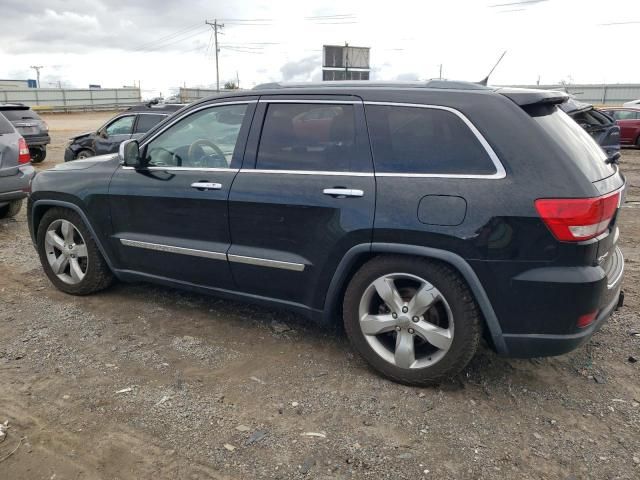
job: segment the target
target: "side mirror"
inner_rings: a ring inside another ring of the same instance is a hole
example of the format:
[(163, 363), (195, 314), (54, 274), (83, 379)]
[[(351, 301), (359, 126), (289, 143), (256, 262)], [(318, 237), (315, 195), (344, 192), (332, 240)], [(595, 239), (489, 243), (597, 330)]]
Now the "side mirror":
[(119, 147), (119, 154), (120, 158), (125, 166), (133, 167), (138, 168), (142, 167), (142, 160), (140, 157), (139, 145), (137, 140), (131, 139), (122, 142)]

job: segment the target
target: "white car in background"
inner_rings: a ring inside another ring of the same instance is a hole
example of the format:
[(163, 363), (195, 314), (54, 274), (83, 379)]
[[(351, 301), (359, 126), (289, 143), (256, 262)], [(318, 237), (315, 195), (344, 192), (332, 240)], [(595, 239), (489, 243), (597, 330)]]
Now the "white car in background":
[(631, 101), (627, 102), (626, 102), (622, 105), (625, 107), (640, 107), (640, 99), (639, 99)]

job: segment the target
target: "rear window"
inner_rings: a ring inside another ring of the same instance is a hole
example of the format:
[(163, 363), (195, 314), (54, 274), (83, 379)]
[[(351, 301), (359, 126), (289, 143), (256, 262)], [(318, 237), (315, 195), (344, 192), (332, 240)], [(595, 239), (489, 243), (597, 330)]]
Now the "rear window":
[(32, 119), (40, 120), (39, 116), (33, 111), (28, 109), (22, 110), (0, 110), (0, 111), (8, 120), (13, 121)]
[(454, 174), (489, 175), (496, 173), (496, 168), (485, 149), (474, 134), (459, 116), (449, 111), (431, 108), (367, 105), (366, 110), (367, 121), (370, 130), (376, 171), (391, 173)]
[(167, 117), (165, 115), (151, 114), (139, 114), (137, 122), (134, 133), (145, 133), (161, 121)]
[(0, 112), (0, 135), (5, 134), (9, 134), (14, 133), (14, 129), (10, 122), (4, 117), (2, 112)]
[(539, 107), (529, 111), (532, 117), (543, 129), (555, 143), (567, 159), (573, 163), (575, 167), (584, 173), (590, 181), (594, 182), (613, 175), (616, 171), (613, 165), (605, 163), (607, 156), (590, 135), (565, 113), (556, 107), (551, 108)]

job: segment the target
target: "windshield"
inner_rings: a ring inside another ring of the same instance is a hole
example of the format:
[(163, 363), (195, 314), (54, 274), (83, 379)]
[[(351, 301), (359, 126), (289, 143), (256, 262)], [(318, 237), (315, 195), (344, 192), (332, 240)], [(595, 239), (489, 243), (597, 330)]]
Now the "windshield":
[(535, 121), (540, 125), (557, 145), (567, 159), (571, 162), (588, 177), (590, 181), (594, 182), (613, 175), (616, 171), (614, 165), (606, 163), (607, 157), (605, 153), (589, 134), (564, 112), (557, 108), (550, 109), (546, 108), (530, 112)]

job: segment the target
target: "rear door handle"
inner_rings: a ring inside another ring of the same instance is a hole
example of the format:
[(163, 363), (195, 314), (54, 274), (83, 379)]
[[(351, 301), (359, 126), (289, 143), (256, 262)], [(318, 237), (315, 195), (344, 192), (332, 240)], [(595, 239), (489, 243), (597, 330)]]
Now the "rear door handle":
[(362, 197), (364, 194), (363, 190), (358, 189), (340, 188), (327, 188), (323, 190), (323, 194), (340, 198), (345, 197)]
[(195, 182), (191, 184), (191, 187), (200, 190), (219, 190), (222, 188), (222, 184), (218, 183), (206, 182)]

